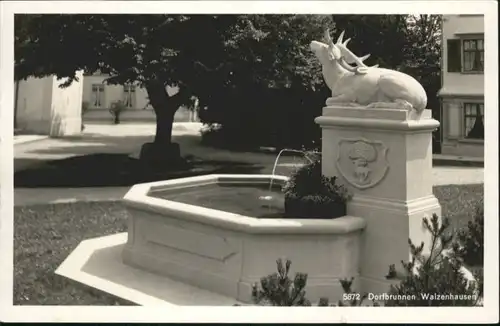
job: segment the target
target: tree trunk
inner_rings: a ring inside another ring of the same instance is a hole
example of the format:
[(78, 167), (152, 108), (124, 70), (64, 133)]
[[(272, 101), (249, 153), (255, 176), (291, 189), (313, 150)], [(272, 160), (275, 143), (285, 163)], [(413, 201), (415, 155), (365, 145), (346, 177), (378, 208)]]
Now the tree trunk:
[(146, 164), (147, 170), (164, 171), (180, 169), (185, 169), (187, 165), (186, 161), (181, 157), (179, 145), (172, 142), (172, 130), (174, 117), (175, 113), (181, 104), (182, 98), (177, 94), (170, 97), (166, 91), (164, 83), (157, 81), (151, 81), (146, 84), (146, 88), (149, 97), (150, 103), (154, 110), (156, 115), (156, 132), (154, 142), (143, 144), (140, 156), (141, 160)]
[(156, 117), (156, 131), (154, 143), (167, 145), (171, 143), (172, 135), (172, 127), (175, 113), (180, 105), (174, 99), (177, 95), (171, 98), (166, 91), (165, 86), (162, 82), (153, 81), (146, 84), (146, 88), (150, 101), (150, 103), (154, 110)]
[(176, 111), (170, 108), (164, 107), (157, 109), (154, 106), (156, 117), (156, 132), (154, 140), (154, 143), (159, 144), (163, 144), (167, 145), (171, 143), (172, 137), (172, 132), (174, 116)]

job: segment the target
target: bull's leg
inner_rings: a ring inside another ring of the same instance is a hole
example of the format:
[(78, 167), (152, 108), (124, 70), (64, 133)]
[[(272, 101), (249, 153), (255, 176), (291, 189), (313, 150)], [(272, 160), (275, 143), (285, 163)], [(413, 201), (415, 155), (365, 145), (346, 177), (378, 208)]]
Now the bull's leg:
[(354, 106), (360, 106), (359, 104), (355, 103), (349, 95), (344, 94), (340, 94), (340, 95), (329, 97), (326, 101), (326, 105), (335, 105)]
[(400, 99), (396, 99), (395, 102), (399, 107), (408, 111), (411, 111), (413, 109), (413, 105), (407, 101), (405, 100)]
[(368, 108), (377, 108), (396, 109), (405, 109), (409, 111), (412, 110), (413, 106), (408, 102), (404, 100), (396, 100), (393, 102), (373, 102), (366, 106)]
[(392, 102), (374, 102), (367, 105), (366, 108), (386, 108), (393, 109), (397, 108), (397, 107), (396, 103)]

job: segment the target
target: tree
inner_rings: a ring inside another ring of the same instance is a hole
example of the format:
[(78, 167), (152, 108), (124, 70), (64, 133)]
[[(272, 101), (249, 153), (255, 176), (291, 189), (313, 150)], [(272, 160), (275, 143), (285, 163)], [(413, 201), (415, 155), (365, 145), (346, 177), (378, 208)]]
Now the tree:
[[(224, 32), (237, 22), (238, 16), (178, 15), (16, 15), (15, 20), (16, 37), (15, 54), (15, 75), (17, 80), (33, 76), (40, 77), (55, 75), (59, 78), (69, 78), (63, 86), (69, 86), (76, 79), (75, 72), (81, 70), (88, 74), (100, 72), (111, 76), (105, 81), (109, 84), (134, 83), (146, 88), (150, 102), (157, 117), (155, 138), (153, 143), (143, 148), (145, 156), (150, 156), (145, 152), (168, 153), (171, 159), (177, 155), (178, 150), (171, 141), (172, 124), (175, 112), (182, 104), (190, 104), (194, 95), (204, 95), (203, 86), (215, 81), (210, 66), (222, 56), (223, 47), (213, 44), (224, 44), (226, 36)], [(170, 97), (165, 90), (167, 86), (179, 86), (179, 92)]]
[[(442, 15), (410, 15), (407, 20), (408, 24), (407, 31), (407, 37), (408, 43), (405, 49), (405, 67), (404, 71), (415, 77), (424, 87), (426, 91), (428, 100), (427, 106), (432, 112), (433, 117), (439, 121), (441, 120), (440, 102), (438, 96), (438, 92), (441, 87), (441, 29)], [(436, 130), (433, 134), (433, 151), (440, 152), (439, 134), (440, 130)]]
[[(318, 137), (320, 133), (319, 127), (314, 123), (314, 118), (321, 114), (321, 109), (328, 94), (322, 78), (320, 66), (309, 47), (311, 40), (321, 40), (325, 27), (333, 28), (331, 16), (325, 15), (243, 15), (234, 29), (227, 50), (228, 55), (224, 59), (233, 64), (229, 75), (225, 80), (225, 84), (210, 84), (210, 93), (223, 95), (216, 98), (213, 95), (207, 109), (199, 117), (206, 123), (216, 123), (222, 125), (222, 129), (207, 135), (217, 135), (225, 143), (235, 140), (237, 147), (273, 146), (278, 148), (289, 147), (300, 147), (305, 139), (313, 139)], [(240, 37), (248, 33), (254, 33), (260, 37), (252, 39)]]
[(367, 66), (378, 64), (382, 67), (392, 69), (399, 69), (405, 60), (403, 51), (400, 51), (407, 45), (406, 20), (407, 15), (332, 15), (337, 31), (337, 36), (341, 31), (345, 31), (346, 38), (351, 38), (352, 40), (349, 44), (349, 48), (359, 56), (369, 53), (372, 55), (366, 61)]

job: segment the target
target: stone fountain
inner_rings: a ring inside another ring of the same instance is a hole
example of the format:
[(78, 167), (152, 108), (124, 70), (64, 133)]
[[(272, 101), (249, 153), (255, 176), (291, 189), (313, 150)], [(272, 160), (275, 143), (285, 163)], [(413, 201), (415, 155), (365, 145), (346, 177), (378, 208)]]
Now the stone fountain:
[(379, 293), (386, 291), (388, 283), (384, 277), (390, 264), (396, 264), (409, 258), (408, 238), (417, 244), (429, 241), (430, 237), (421, 223), (424, 216), (441, 215), (441, 207), (432, 190), (432, 133), (439, 126), (439, 122), (433, 119), (430, 110), (426, 109), (427, 100), (425, 90), (413, 77), (394, 70), (366, 66), (363, 62), (369, 55), (358, 57), (346, 47), (349, 40), (343, 41), (343, 32), (335, 44), (327, 32), (325, 36), (327, 44), (314, 41), (310, 45), (323, 67), (323, 75), (332, 92), (322, 115), (315, 120), (322, 127), (322, 171), (325, 176), (339, 176), (353, 193), (353, 198), (348, 204), (347, 211), (349, 215), (363, 217), (367, 224), (362, 240), (360, 270), (362, 291)]
[(268, 215), (270, 207), (261, 208), (262, 199), (280, 196), (279, 188), (288, 177), (273, 175), (211, 175), (134, 185), (123, 200), (130, 214), (127, 237), (121, 241), (124, 266), (131, 266), (137, 271), (146, 271), (224, 296), (239, 302), (250, 303), (252, 283), (275, 271), (275, 259), (282, 257), (291, 258), (293, 271), (308, 272), (308, 296), (313, 302), (324, 296), (335, 302), (343, 293), (339, 279), (355, 277), (355, 289), (359, 292), (385, 293), (390, 285), (384, 278), (390, 265), (409, 258), (408, 237), (416, 243), (429, 240), (422, 225), (424, 215), (440, 214), (441, 208), (432, 191), (432, 132), (440, 125), (426, 108), (427, 97), (422, 86), (412, 77), (393, 70), (367, 66), (363, 62), (368, 56), (358, 57), (348, 49), (342, 33), (335, 44), (327, 31), (324, 42), (312, 41), (311, 48), (322, 65), (323, 76), (332, 93), (316, 122), (322, 127), (322, 171), (325, 176), (338, 176), (354, 195), (347, 207), (347, 215), (336, 219), (287, 219), (280, 217), (281, 207), (276, 207), (272, 217)]

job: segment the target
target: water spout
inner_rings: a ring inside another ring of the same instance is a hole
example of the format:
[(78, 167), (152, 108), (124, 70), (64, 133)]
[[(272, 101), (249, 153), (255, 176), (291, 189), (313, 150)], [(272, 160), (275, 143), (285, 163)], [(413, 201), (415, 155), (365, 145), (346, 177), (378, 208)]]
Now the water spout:
[(272, 191), (272, 188), (275, 174), (279, 159), (283, 153), (287, 152), (292, 153), (296, 153), (300, 154), (305, 158), (311, 163), (314, 161), (307, 155), (307, 152), (299, 150), (291, 149), (282, 149), (278, 154), (275, 160), (274, 165), (272, 171), (272, 176), (269, 187), (269, 195), (265, 196), (260, 196), (259, 199), (265, 201), (269, 201), (273, 200), (273, 196), (271, 195)]

